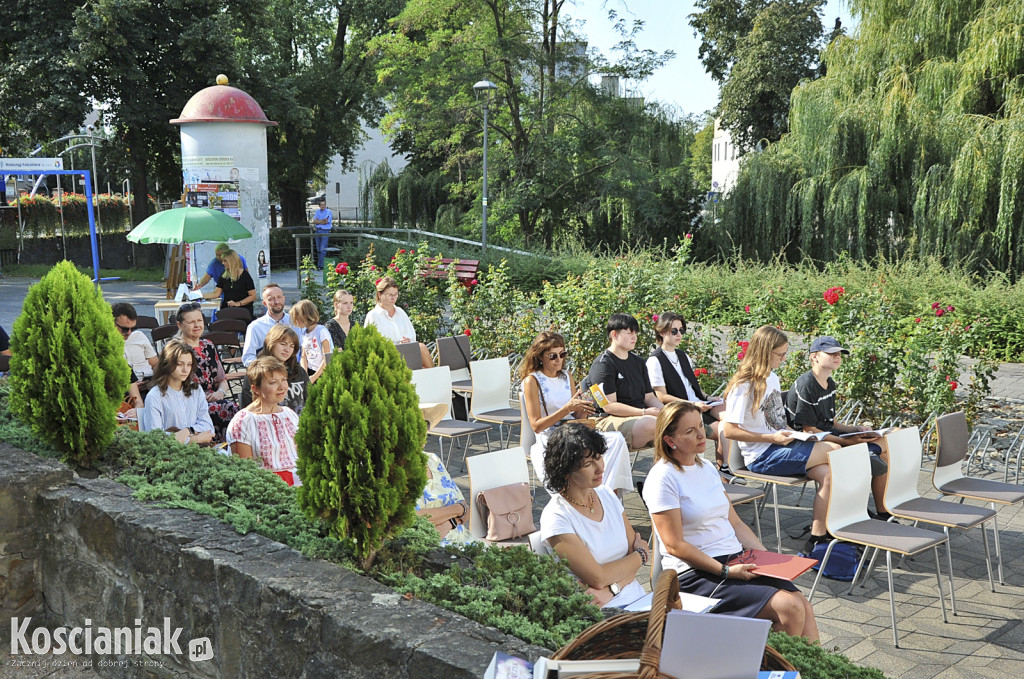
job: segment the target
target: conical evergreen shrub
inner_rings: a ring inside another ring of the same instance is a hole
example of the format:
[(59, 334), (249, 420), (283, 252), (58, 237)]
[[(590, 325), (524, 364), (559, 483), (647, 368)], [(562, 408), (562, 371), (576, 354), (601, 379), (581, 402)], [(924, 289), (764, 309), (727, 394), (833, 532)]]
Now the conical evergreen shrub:
[(411, 372), (396, 348), (373, 327), (361, 328), (354, 325), (343, 351), (337, 352), (311, 391), (301, 416), (296, 441), (299, 454), (298, 472), (303, 484), (298, 490), (298, 503), (309, 516), (323, 518), (334, 536), (350, 540), (365, 569), (371, 565), (384, 540), (411, 524), (415, 517), (415, 504), (426, 484), (426, 458), (423, 452), (427, 427), (419, 409), (418, 397), (410, 381)]
[(11, 341), (10, 406), (14, 415), (29, 426), (36, 435), (67, 453), (69, 460), (88, 467), (112, 442), (116, 428), (116, 414), (129, 383), (130, 369), (123, 356), (123, 339), (115, 327), (110, 306), (89, 278), (81, 273), (68, 261), (60, 262), (27, 292), (21, 314), (14, 323)]

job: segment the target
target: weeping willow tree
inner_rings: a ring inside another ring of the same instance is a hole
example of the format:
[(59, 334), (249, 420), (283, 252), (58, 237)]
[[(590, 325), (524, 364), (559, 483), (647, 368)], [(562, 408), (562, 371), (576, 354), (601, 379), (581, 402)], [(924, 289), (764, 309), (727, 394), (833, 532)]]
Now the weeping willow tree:
[(725, 207), (724, 228), (745, 257), (767, 257), (782, 251), (826, 260), (845, 250), (855, 257), (935, 256), (946, 262), (971, 262), (975, 268), (992, 268), (1017, 274), (1024, 272), (1024, 195), (1018, 195), (1024, 184), (1024, 4), (1018, 0), (852, 0), (852, 10), (861, 20), (853, 37), (840, 36), (826, 49), (827, 76), (795, 88), (791, 100), (789, 136), (746, 159)]
[(439, 173), (433, 171), (425, 175), (408, 165), (396, 175), (386, 161), (377, 165), (371, 170), (364, 168), (359, 171), (360, 193), (360, 210), (375, 227), (386, 228), (410, 228), (433, 229), (440, 209), (448, 200), (447, 189)]

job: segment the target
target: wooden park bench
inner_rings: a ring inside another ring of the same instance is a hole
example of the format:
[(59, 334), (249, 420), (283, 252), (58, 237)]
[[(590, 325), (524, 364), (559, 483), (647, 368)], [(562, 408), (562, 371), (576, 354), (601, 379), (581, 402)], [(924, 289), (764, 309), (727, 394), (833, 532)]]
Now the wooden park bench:
[(429, 261), (420, 273), (423, 278), (447, 278), (450, 268), (454, 267), (457, 279), (464, 285), (468, 287), (471, 281), (477, 278), (479, 270), (479, 260), (458, 260), (451, 258), (443, 258)]

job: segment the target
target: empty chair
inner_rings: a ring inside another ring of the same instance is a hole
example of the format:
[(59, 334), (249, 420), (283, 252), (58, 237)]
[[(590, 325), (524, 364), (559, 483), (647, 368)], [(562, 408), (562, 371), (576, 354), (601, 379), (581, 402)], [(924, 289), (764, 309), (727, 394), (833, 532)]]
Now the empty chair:
[(210, 332), (203, 336), (216, 346), (220, 359), (225, 366), (225, 370), (236, 368), (241, 366), (241, 359), (242, 347), (237, 332)]
[(452, 387), (454, 391), (468, 395), (472, 393), (473, 389), (469, 365), (472, 357), (469, 338), (462, 335), (437, 339), (438, 361), (440, 366), (446, 366), (451, 370)]
[(722, 445), (726, 447), (728, 460), (733, 474), (740, 478), (763, 482), (766, 486), (771, 485), (773, 506), (778, 547), (778, 551), (782, 552), (782, 537), (777, 487), (782, 486), (794, 488), (804, 486), (813, 480), (804, 475), (798, 476), (780, 476), (757, 473), (747, 469), (742, 453), (737, 442), (728, 440), (724, 437), (720, 437)]
[[(980, 525), (986, 556), (986, 563), (991, 590), (995, 592), (992, 571), (991, 556), (984, 528), (984, 522), (995, 518), (995, 509), (962, 504), (921, 497), (917, 489), (922, 456), (921, 440), (918, 427), (909, 427), (886, 435), (889, 452), (889, 466), (884, 498), (885, 509), (896, 518), (941, 526), (948, 539), (950, 527), (966, 530)], [(951, 592), (951, 606), (955, 616), (956, 612), (955, 592)], [(950, 571), (952, 567), (951, 550), (947, 549)]]
[(476, 420), (499, 424), (499, 435), (501, 436), (505, 425), (509, 426), (508, 440), (502, 438), (503, 445), (508, 446), (511, 438), (511, 427), (521, 421), (520, 408), (511, 408), (509, 398), (511, 387), (510, 367), (507, 357), (470, 362), (471, 377), (473, 385), (470, 415)]
[[(484, 541), (487, 534), (487, 525), (477, 501), (477, 497), (480, 492), (507, 485), (518, 483), (529, 483), (529, 471), (525, 453), (521, 448), (511, 448), (503, 450), (476, 455), (466, 458), (470, 482), (470, 531), (473, 536)], [(517, 539), (498, 543), (503, 545), (520, 544), (531, 544), (529, 533)]]
[(221, 309), (217, 310), (217, 316), (218, 320), (232, 319), (241, 320), (247, 324), (253, 319), (253, 315), (248, 309), (241, 307), (226, 307)]
[(169, 325), (159, 326), (151, 331), (151, 337), (157, 351), (159, 352), (162, 348), (162, 343), (171, 338), (178, 333), (178, 328), (176, 324), (167, 324)]
[(395, 345), (401, 355), (410, 369), (414, 371), (422, 369), (423, 365), (419, 344), (413, 342), (409, 342)]
[(224, 332), (245, 333), (247, 324), (243, 321), (239, 319), (230, 319), (220, 318), (209, 325), (209, 332)]
[[(428, 434), (438, 436), (441, 456), (445, 461), (445, 467), (450, 469), (449, 460), (457, 438), (467, 438), (463, 458), (469, 447), (469, 438), (475, 433), (484, 433), (487, 437), (487, 447), (490, 452), (489, 433), (492, 425), (482, 422), (467, 422), (452, 419), (449, 409), (448, 415), (436, 425), (428, 430)], [(431, 368), (412, 372), (412, 382), (421, 402), (442, 403), (450, 403), (452, 398), (451, 377), (447, 367)], [(444, 454), (443, 441), (446, 438), (451, 440), (447, 460)]]
[(159, 327), (159, 323), (154, 316), (138, 315), (136, 329), (141, 330), (145, 329), (152, 330)]
[[(1024, 501), (1024, 486), (990, 480), (963, 476), (962, 465), (967, 453), (969, 436), (966, 419), (963, 412), (955, 412), (938, 417), (936, 421), (938, 440), (935, 462), (932, 475), (932, 484), (941, 494), (988, 502), (994, 510), (996, 505), (1011, 505)], [(998, 569), (998, 577), (1000, 584), (1004, 584), (1000, 542), (997, 518), (993, 516), (993, 528)]]
[[(944, 534), (906, 525), (870, 519), (866, 509), (870, 488), (870, 465), (867, 445), (862, 443), (828, 452), (830, 471), (833, 481), (826, 517), (827, 530), (835, 537), (830, 541), (808, 598), (812, 599), (836, 543), (841, 541), (886, 551), (886, 559), (891, 620), (894, 646), (899, 648), (894, 596), (892, 553), (911, 556), (930, 549), (934, 554), (938, 593), (944, 623), (948, 622), (944, 598), (938, 551), (938, 545), (946, 544), (948, 550), (948, 537)], [(851, 583), (851, 593), (869, 550), (865, 550)], [(954, 585), (951, 571), (948, 575), (951, 591)]]
[(530, 425), (528, 416), (525, 409), (525, 403), (523, 391), (519, 390), (520, 420), (520, 436), (519, 447), (523, 449), (531, 468), (531, 488), (534, 484), (533, 463), (532, 457), (535, 453), (531, 450), (536, 442), (536, 434)]

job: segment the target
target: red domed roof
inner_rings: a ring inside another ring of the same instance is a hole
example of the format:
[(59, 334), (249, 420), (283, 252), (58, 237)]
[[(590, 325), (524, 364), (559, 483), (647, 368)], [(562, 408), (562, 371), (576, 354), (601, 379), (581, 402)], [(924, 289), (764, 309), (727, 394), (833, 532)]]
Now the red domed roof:
[(207, 122), (232, 122), (253, 123), (276, 126), (277, 122), (268, 120), (260, 105), (247, 93), (237, 88), (226, 85), (214, 85), (197, 92), (187, 103), (178, 118), (168, 121), (172, 124)]

